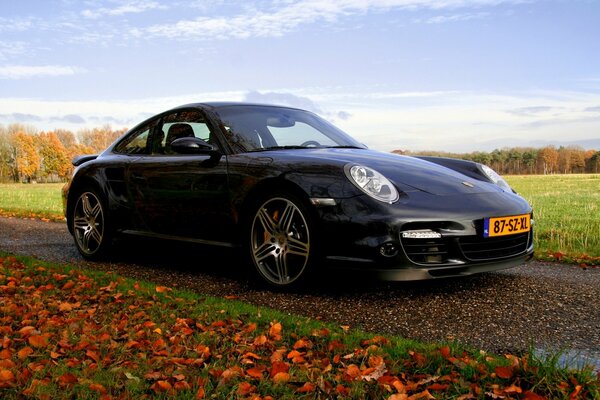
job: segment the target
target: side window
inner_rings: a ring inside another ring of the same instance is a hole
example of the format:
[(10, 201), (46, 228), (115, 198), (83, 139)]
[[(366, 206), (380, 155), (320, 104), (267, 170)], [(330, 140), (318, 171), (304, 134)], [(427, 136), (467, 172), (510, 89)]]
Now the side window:
[(156, 121), (153, 121), (141, 127), (123, 139), (115, 148), (115, 152), (126, 154), (149, 154), (149, 139), (152, 128), (156, 125)]
[(182, 137), (197, 137), (211, 144), (211, 132), (202, 113), (198, 110), (186, 110), (167, 115), (163, 119), (162, 130), (158, 129), (154, 139), (153, 154), (176, 154), (171, 148), (171, 143), (175, 140)]

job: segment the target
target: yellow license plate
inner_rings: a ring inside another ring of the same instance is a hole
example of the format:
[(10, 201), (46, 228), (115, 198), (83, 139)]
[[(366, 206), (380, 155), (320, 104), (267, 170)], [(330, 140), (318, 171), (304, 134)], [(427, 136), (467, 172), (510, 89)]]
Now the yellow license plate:
[(516, 234), (530, 231), (531, 227), (531, 223), (530, 214), (513, 216), (488, 218), (484, 219), (484, 237), (492, 237)]

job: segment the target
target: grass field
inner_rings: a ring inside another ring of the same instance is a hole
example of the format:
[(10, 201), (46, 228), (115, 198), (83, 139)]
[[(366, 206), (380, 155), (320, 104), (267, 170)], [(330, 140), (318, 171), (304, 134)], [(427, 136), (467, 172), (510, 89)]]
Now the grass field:
[(61, 189), (64, 183), (40, 184), (20, 184), (0, 184), (0, 215), (26, 217), (32, 217), (56, 220), (62, 220), (63, 216), (61, 194)]
[[(511, 176), (505, 177), (511, 186), (529, 201), (533, 205), (535, 218), (536, 254), (539, 259), (555, 259), (589, 265), (600, 265), (600, 174), (581, 175), (559, 175)], [(29, 217), (36, 217), (63, 221), (61, 197), (62, 184), (0, 184), (0, 214)]]
[(509, 176), (505, 178), (512, 187), (530, 202), (534, 209), (536, 246), (537, 256), (544, 258), (551, 252), (555, 258), (571, 259), (579, 263), (600, 264), (600, 174), (581, 174), (581, 175)]

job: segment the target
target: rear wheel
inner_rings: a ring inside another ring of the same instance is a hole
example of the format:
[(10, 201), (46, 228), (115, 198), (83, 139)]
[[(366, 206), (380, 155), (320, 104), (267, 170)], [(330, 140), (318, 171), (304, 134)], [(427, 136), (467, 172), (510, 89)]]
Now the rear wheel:
[(95, 259), (104, 255), (110, 244), (109, 232), (107, 228), (105, 208), (100, 196), (92, 189), (84, 189), (77, 197), (76, 203), (73, 209), (72, 224), (72, 230), (75, 242), (79, 252), (86, 258), (91, 259)]
[(302, 281), (310, 270), (315, 258), (314, 239), (314, 231), (310, 216), (306, 208), (301, 201), (292, 196), (280, 194), (268, 196), (255, 207), (250, 227), (249, 250), (251, 259), (260, 278), (271, 286), (278, 287), (290, 287)]

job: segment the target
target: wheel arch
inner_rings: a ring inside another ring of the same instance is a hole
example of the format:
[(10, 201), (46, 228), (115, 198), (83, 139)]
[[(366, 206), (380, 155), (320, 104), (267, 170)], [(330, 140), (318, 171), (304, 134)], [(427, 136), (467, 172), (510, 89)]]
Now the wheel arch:
[(73, 234), (72, 227), (72, 219), (73, 209), (75, 205), (78, 195), (86, 188), (90, 188), (95, 190), (104, 197), (106, 203), (106, 194), (102, 187), (98, 181), (92, 177), (88, 176), (81, 176), (83, 177), (73, 180), (69, 188), (67, 198), (66, 216), (67, 224), (70, 233)]
[[(311, 204), (309, 194), (297, 184), (293, 182), (280, 177), (276, 177), (263, 180), (255, 185), (246, 195), (238, 210), (239, 212), (238, 224), (242, 228), (252, 216), (253, 209), (257, 206), (257, 202), (264, 197), (267, 193), (282, 192), (289, 193), (300, 200), (311, 214), (315, 222), (318, 222), (317, 214), (314, 208)], [(238, 237), (238, 240), (243, 240), (243, 237)], [(238, 232), (244, 230), (239, 228)]]

